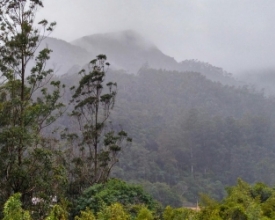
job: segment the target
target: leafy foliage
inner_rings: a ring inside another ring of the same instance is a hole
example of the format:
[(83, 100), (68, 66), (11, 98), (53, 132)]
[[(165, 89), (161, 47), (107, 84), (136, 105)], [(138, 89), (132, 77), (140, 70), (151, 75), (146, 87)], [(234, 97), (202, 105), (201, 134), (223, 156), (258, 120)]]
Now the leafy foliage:
[(118, 203), (115, 203), (111, 205), (103, 208), (98, 214), (98, 219), (101, 220), (129, 220), (130, 218), (129, 214), (127, 214), (124, 210), (123, 206), (122, 205)]
[(45, 219), (48, 220), (66, 220), (68, 219), (68, 215), (67, 211), (62, 208), (62, 207), (58, 205), (54, 205), (51, 209), (49, 216)]
[(167, 206), (164, 211), (163, 214), (163, 219), (166, 220), (174, 220), (189, 219), (196, 220), (194, 219), (199, 219), (198, 216), (198, 212), (190, 209), (184, 208), (172, 208), (171, 206)]
[(3, 213), (4, 213), (4, 217), (3, 220), (12, 220), (16, 219), (21, 220), (31, 220), (31, 217), (29, 211), (26, 211), (22, 209), (22, 204), (20, 200), (21, 196), (20, 192), (10, 197), (5, 203)]
[(74, 105), (74, 109), (70, 115), (75, 118), (79, 127), (79, 131), (76, 133), (66, 134), (67, 139), (69, 142), (68, 169), (70, 172), (70, 194), (78, 194), (82, 192), (82, 190), (96, 183), (106, 182), (114, 165), (118, 162), (118, 155), (124, 142), (130, 142), (131, 140), (125, 131), (121, 130), (117, 132), (113, 129), (107, 126), (108, 119), (115, 103), (116, 90), (117, 84), (112, 82), (108, 82), (105, 89), (103, 84), (105, 79), (105, 66), (110, 65), (106, 61), (106, 55), (98, 55), (96, 59), (92, 60), (89, 67), (89, 73), (86, 74), (86, 70), (81, 70), (80, 72), (83, 76), (79, 82), (79, 86), (71, 88), (74, 92), (72, 102)]
[(85, 210), (87, 207), (95, 213), (97, 213), (102, 210), (104, 206), (108, 206), (115, 203), (120, 203), (126, 207), (130, 210), (133, 205), (143, 204), (149, 208), (150, 210), (154, 210), (158, 208), (158, 204), (146, 193), (143, 190), (140, 186), (132, 185), (117, 179), (111, 179), (103, 184), (96, 184), (90, 187), (84, 191), (82, 196), (78, 199), (76, 208), (75, 213), (79, 213), (81, 210)]
[[(202, 209), (200, 213), (201, 219), (272, 219), (274, 215), (274, 211), (270, 211), (273, 209), (269, 201), (274, 196), (275, 190), (261, 183), (258, 183), (252, 186), (240, 179), (238, 179), (237, 185), (232, 187), (227, 188), (228, 195), (223, 201), (219, 203), (212, 200), (208, 198), (204, 197), (202, 205)], [(206, 200), (212, 202), (205, 202)]]
[(142, 207), (139, 211), (137, 215), (136, 220), (153, 220), (154, 218), (154, 217), (151, 211), (145, 207)]
[[(0, 76), (1, 80), (0, 91), (0, 165), (0, 196), (2, 204), (11, 194), (19, 192), (22, 194), (22, 200), (24, 207), (30, 207), (34, 208), (32, 214), (43, 212), (39, 209), (44, 205), (44, 215), (51, 200), (51, 196), (62, 194), (62, 188), (65, 182), (64, 171), (62, 167), (58, 162), (60, 158), (59, 151), (55, 149), (57, 143), (53, 137), (47, 138), (42, 134), (42, 130), (52, 124), (62, 113), (63, 104), (59, 100), (61, 93), (62, 86), (60, 82), (51, 80), (51, 73), (54, 71), (45, 69), (46, 61), (49, 59), (50, 49), (46, 48), (38, 53), (36, 51), (40, 43), (55, 27), (55, 23), (49, 23), (45, 20), (39, 22), (40, 29), (36, 28), (34, 24), (35, 16), (38, 8), (43, 7), (42, 1), (26, 0), (19, 1), (9, 0), (5, 0), (0, 2)], [(31, 201), (32, 197), (38, 197), (45, 202), (39, 206), (32, 206)], [(31, 69), (29, 66), (31, 59), (36, 63)], [(45, 86), (49, 81), (49, 86)]]
[(80, 216), (76, 216), (75, 219), (76, 220), (95, 220), (95, 218), (93, 212), (91, 211), (87, 208), (85, 209), (87, 210), (81, 211)]

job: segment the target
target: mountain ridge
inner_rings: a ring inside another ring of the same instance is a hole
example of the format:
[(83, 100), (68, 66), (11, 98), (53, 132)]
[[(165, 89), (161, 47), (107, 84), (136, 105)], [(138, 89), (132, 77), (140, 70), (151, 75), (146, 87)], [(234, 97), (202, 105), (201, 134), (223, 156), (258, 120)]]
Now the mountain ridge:
[(155, 69), (163, 69), (183, 72), (188, 71), (199, 72), (208, 78), (214, 81), (218, 81), (225, 84), (235, 85), (239, 83), (228, 73), (220, 67), (216, 67), (208, 63), (196, 60), (185, 60), (178, 62), (172, 57), (165, 54), (153, 43), (143, 37), (138, 33), (132, 30), (124, 30), (126, 31), (93, 34), (79, 38), (71, 42), (67, 42), (63, 40), (48, 37), (40, 46), (41, 49), (46, 46), (53, 50), (47, 67), (56, 69), (57, 75), (67, 74), (75, 65), (82, 67), (99, 54), (103, 54), (107, 55), (108, 60), (111, 64), (111, 68), (124, 71), (131, 74), (137, 74), (140, 68), (144, 66), (148, 66)]
[(83, 37), (76, 40), (71, 43), (82, 48), (86, 48), (93, 56), (93, 57), (100, 53), (106, 54), (109, 60), (114, 62), (113, 64), (116, 68), (120, 69), (124, 69), (130, 73), (136, 73), (140, 67), (147, 63), (149, 63), (151, 67), (167, 68), (172, 70), (177, 63), (173, 58), (168, 56), (164, 54), (152, 43), (144, 38), (136, 32), (131, 30), (127, 30), (127, 31), (107, 33), (103, 34), (96, 34)]

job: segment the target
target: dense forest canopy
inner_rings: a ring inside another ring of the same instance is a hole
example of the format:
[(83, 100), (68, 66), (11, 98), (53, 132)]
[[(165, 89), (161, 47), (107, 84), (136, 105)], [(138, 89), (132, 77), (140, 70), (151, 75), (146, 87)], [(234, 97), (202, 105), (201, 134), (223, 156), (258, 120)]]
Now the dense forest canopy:
[[(120, 161), (113, 172), (113, 176), (140, 183), (151, 193), (165, 204), (173, 204), (179, 206), (183, 203), (195, 203), (200, 192), (207, 192), (219, 200), (225, 195), (224, 186), (233, 185), (239, 176), (251, 183), (261, 181), (270, 184), (274, 184), (274, 169), (272, 165), (274, 161), (274, 110), (275, 105), (273, 97), (268, 97), (248, 86), (234, 86), (224, 85), (219, 82), (214, 82), (197, 72), (183, 72), (152, 69), (148, 67), (142, 67), (137, 75), (133, 75), (109, 69), (106, 75), (108, 81), (115, 81), (119, 84), (115, 107), (111, 115), (112, 126), (125, 129), (133, 139), (133, 143), (123, 150)], [(72, 82), (76, 80), (76, 75), (70, 74), (62, 77), (60, 81)]]

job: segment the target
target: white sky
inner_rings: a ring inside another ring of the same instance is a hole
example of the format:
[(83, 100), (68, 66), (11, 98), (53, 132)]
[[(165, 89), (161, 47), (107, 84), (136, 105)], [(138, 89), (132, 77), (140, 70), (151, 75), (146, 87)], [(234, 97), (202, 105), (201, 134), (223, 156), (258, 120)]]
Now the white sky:
[(244, 69), (266, 67), (275, 67), (275, 0), (44, 0), (45, 9), (40, 9), (37, 15), (38, 19), (46, 18), (48, 21), (57, 21), (57, 27), (52, 36), (58, 38), (70, 41), (86, 35), (131, 29), (136, 31), (159, 47), (164, 53), (175, 58), (178, 62), (187, 59), (197, 59), (222, 67), (226, 70), (234, 73)]

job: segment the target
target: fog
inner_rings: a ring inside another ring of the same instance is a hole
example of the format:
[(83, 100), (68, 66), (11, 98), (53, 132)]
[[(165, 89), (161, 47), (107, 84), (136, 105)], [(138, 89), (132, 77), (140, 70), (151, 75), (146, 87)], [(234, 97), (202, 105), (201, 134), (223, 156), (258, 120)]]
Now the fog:
[(50, 21), (56, 21), (58, 25), (52, 36), (58, 38), (63, 39), (69, 42), (86, 35), (118, 31), (128, 29), (133, 29), (152, 42), (166, 54), (180, 61), (187, 59), (197, 59), (225, 69), (225, 70), (236, 74), (242, 71), (257, 68), (270, 68), (274, 67), (275, 47), (274, 37), (275, 33), (275, 1), (271, 0), (258, 1), (242, 0), (243, 1), (235, 0), (175, 0), (171, 1), (167, 0), (115, 0), (117, 1), (109, 0), (46, 0), (44, 3), (45, 8), (38, 11), (37, 15), (38, 19), (46, 18)]

